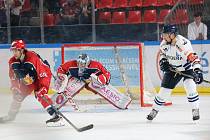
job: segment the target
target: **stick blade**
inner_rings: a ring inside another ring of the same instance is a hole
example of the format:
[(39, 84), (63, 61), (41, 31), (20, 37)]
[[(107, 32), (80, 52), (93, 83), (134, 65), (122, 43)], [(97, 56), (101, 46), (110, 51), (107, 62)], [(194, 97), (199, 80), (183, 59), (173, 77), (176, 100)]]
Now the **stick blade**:
[(88, 125), (84, 127), (80, 128), (76, 131), (81, 132), (94, 128), (92, 127), (95, 125), (92, 124)]

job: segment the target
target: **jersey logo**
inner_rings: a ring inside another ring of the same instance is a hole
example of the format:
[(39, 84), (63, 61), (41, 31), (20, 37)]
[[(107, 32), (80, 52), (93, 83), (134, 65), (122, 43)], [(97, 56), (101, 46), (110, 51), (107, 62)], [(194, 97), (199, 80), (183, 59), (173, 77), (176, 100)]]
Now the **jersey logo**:
[(184, 41), (183, 45), (186, 45), (187, 43), (188, 42), (184, 39), (182, 40)]
[(44, 71), (43, 73), (40, 73), (39, 75), (41, 78), (46, 77), (47, 77), (47, 75)]

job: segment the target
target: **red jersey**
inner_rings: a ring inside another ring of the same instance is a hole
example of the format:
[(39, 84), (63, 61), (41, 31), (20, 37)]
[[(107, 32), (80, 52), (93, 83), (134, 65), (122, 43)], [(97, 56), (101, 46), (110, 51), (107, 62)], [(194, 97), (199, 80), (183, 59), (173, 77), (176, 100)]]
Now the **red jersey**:
[(11, 82), (11, 88), (16, 87), (14, 88), (18, 88), (21, 92), (25, 94), (30, 94), (34, 89), (34, 91), (38, 91), (41, 89), (46, 89), (45, 91), (47, 94), (50, 85), (50, 81), (52, 76), (52, 74), (48, 65), (43, 62), (39, 55), (32, 51), (25, 50), (25, 56), (23, 61), (18, 60), (13, 56), (9, 61), (9, 75)]
[(69, 61), (63, 64), (58, 68), (57, 73), (60, 73), (69, 75), (75, 77), (79, 79), (89, 79), (91, 74), (94, 73), (98, 76), (101, 75), (106, 78), (106, 84), (108, 84), (110, 80), (110, 72), (108, 71), (107, 70), (100, 62), (94, 61), (91, 60), (90, 63), (87, 68), (85, 68), (82, 72), (81, 74), (76, 60), (72, 60), (70, 61)]

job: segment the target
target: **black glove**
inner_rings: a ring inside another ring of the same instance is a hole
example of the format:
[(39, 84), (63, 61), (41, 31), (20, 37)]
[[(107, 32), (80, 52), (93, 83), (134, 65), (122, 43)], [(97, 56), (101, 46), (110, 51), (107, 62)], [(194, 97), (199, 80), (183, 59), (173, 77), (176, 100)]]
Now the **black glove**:
[(193, 79), (196, 84), (201, 84), (203, 81), (203, 75), (201, 70), (199, 69), (195, 69), (193, 74), (194, 78)]
[(163, 72), (170, 71), (171, 66), (166, 58), (162, 58), (159, 63), (160, 67), (160, 68)]

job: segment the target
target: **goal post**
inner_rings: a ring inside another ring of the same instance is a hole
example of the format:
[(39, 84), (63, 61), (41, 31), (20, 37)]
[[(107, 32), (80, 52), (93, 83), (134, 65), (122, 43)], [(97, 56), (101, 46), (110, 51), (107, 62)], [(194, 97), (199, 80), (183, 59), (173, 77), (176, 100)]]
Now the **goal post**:
[[(129, 96), (134, 100), (138, 100), (140, 102), (140, 106), (143, 107), (151, 106), (151, 102), (147, 102), (145, 96), (149, 97), (153, 97), (154, 93), (148, 93), (155, 88), (150, 86), (151, 89), (145, 89), (147, 82), (143, 79), (148, 79), (144, 73), (143, 56), (143, 47), (142, 43), (130, 42), (125, 43), (92, 43), (70, 44), (63, 44), (61, 47), (61, 63), (65, 63), (67, 61), (72, 59), (76, 59), (79, 54), (84, 53), (88, 54), (91, 60), (95, 60), (100, 62), (110, 71), (111, 75), (111, 81), (110, 83), (125, 94)], [(152, 94), (150, 95), (144, 95), (146, 94)]]

